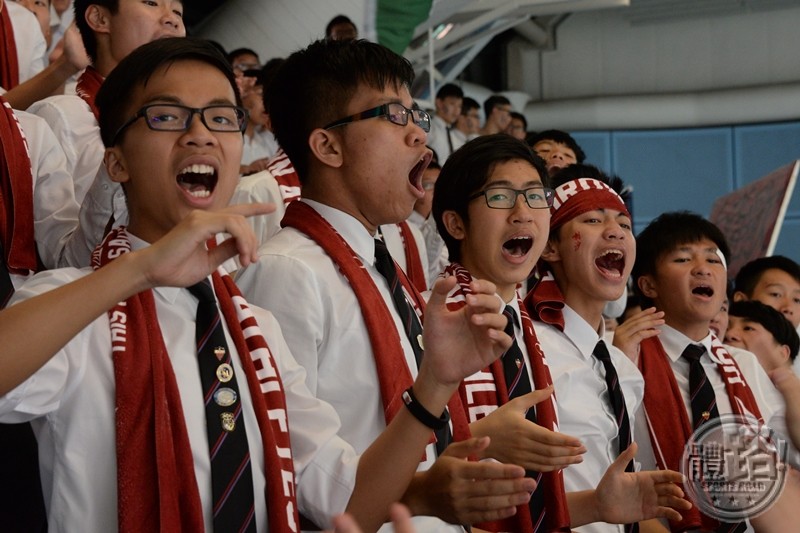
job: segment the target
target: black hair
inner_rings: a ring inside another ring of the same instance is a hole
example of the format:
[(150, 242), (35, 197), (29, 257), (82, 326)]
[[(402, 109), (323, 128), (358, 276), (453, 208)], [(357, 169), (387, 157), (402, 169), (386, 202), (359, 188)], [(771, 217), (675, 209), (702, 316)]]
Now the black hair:
[(452, 83), (448, 83), (441, 86), (438, 90), (436, 94), (436, 99), (440, 99), (442, 100), (449, 97), (453, 97), (463, 99), (464, 97), (463, 91), (460, 87)]
[(352, 25), (356, 32), (358, 31), (357, 27), (353, 21), (345, 15), (341, 14), (334, 17), (330, 20), (326, 26), (325, 31), (325, 37), (330, 40), (332, 31), (335, 26), (342, 24), (348, 24)]
[(96, 104), (99, 111), (99, 122), (101, 137), (105, 146), (110, 147), (116, 133), (121, 126), (129, 117), (132, 93), (140, 87), (147, 84), (151, 76), (160, 68), (171, 65), (177, 61), (194, 60), (203, 62), (215, 67), (226, 76), (234, 91), (237, 105), (241, 105), (241, 100), (230, 64), (214, 45), (203, 39), (187, 37), (175, 37), (156, 40), (140, 47), (124, 58), (112, 71), (101, 86), (96, 97)]
[(484, 113), (487, 120), (491, 113), (494, 108), (499, 105), (511, 105), (510, 101), (507, 97), (500, 95), (492, 95), (485, 100), (483, 105), (484, 109)]
[(347, 106), (358, 90), (364, 86), (380, 90), (390, 87), (399, 90), (402, 86), (410, 87), (414, 77), (414, 71), (409, 61), (381, 45), (364, 40), (339, 41), (333, 40), (318, 40), (307, 47), (290, 55), (279, 69), (269, 87), (265, 87), (265, 100), (275, 136), (293, 164), (302, 183), (307, 180), (310, 161), (309, 137), (312, 131), (344, 116), (347, 112)]
[(91, 28), (86, 20), (86, 12), (91, 5), (96, 5), (107, 8), (112, 15), (117, 13), (119, 6), (119, 0), (74, 0), (73, 5), (75, 23), (79, 31), (87, 54), (94, 64), (97, 60), (97, 40), (93, 29)]
[(570, 134), (564, 131), (551, 129), (551, 130), (542, 131), (533, 136), (528, 141), (531, 146), (533, 146), (540, 141), (549, 140), (559, 144), (563, 144), (572, 150), (576, 157), (576, 161), (579, 163), (583, 163), (586, 158), (585, 152), (582, 149)]
[(545, 187), (549, 185), (547, 171), (543, 160), (539, 157), (523, 142), (503, 133), (481, 136), (466, 143), (452, 154), (445, 163), (435, 185), (432, 208), (432, 212), (437, 228), (447, 247), (450, 261), (457, 262), (461, 257), (461, 242), (450, 235), (444, 226), (443, 213), (450, 210), (457, 212), (464, 222), (468, 222), (468, 206), (471, 196), (483, 187), (497, 164), (514, 160), (521, 160), (527, 162), (537, 171)]
[(711, 222), (699, 215), (688, 211), (676, 211), (662, 214), (652, 221), (637, 237), (637, 255), (632, 274), (633, 284), (642, 301), (643, 308), (652, 306), (652, 300), (643, 295), (638, 285), (638, 281), (641, 276), (655, 274), (658, 261), (665, 255), (670, 253), (683, 245), (695, 243), (705, 239), (712, 241), (723, 254), (727, 263), (730, 261), (730, 250), (725, 237), (721, 230)]
[(523, 129), (527, 132), (528, 124), (527, 120), (524, 114), (514, 111), (510, 111), (510, 115), (512, 119), (516, 119), (522, 121), (523, 125)]
[(473, 109), (480, 109), (480, 104), (474, 99), (470, 97), (464, 96), (462, 102), (461, 114), (466, 116), (469, 111)]
[(775, 256), (761, 257), (753, 260), (742, 266), (735, 277), (734, 290), (743, 292), (748, 298), (752, 298), (755, 288), (764, 272), (768, 270), (775, 269), (780, 270), (786, 273), (800, 284), (800, 265), (788, 257), (777, 255)]
[(227, 55), (227, 59), (232, 66), (234, 61), (238, 56), (247, 54), (255, 56), (257, 58), (259, 58), (259, 54), (253, 50), (249, 48), (242, 47), (230, 51)]
[(800, 348), (800, 338), (795, 328), (782, 313), (767, 305), (755, 300), (733, 301), (729, 308), (729, 315), (755, 322), (763, 326), (774, 338), (778, 344), (788, 346), (790, 353), (790, 359), (794, 361)]

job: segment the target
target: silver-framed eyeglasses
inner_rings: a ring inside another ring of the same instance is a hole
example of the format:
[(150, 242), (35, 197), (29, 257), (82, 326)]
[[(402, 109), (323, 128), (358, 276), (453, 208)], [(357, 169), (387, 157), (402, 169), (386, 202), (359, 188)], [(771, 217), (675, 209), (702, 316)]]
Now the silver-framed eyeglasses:
[(188, 130), (195, 114), (199, 114), (202, 122), (209, 131), (218, 132), (243, 132), (247, 122), (248, 113), (246, 109), (238, 106), (224, 104), (212, 105), (201, 108), (194, 108), (178, 104), (151, 104), (142, 107), (118, 129), (112, 140), (112, 145), (116, 145), (118, 139), (123, 131), (140, 118), (144, 117), (149, 128), (158, 131), (184, 131)]
[(469, 197), (470, 201), (482, 196), (485, 198), (488, 207), (495, 209), (514, 209), (518, 196), (523, 196), (528, 206), (534, 209), (545, 209), (552, 206), (554, 197), (554, 190), (543, 186), (537, 186), (521, 190), (502, 187), (491, 187), (482, 191), (475, 193)]
[(367, 119), (386, 116), (390, 122), (402, 126), (408, 125), (409, 116), (413, 122), (427, 133), (430, 131), (430, 116), (426, 111), (419, 109), (410, 109), (399, 103), (394, 102), (375, 107), (362, 112), (339, 119), (332, 122), (322, 128), (327, 130), (353, 122)]

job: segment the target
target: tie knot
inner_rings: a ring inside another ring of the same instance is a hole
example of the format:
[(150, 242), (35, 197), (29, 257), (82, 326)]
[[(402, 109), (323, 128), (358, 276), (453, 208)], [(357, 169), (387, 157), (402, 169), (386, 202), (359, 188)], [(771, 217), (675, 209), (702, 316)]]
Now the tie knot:
[(375, 238), (374, 240), (375, 252), (376, 261), (386, 260), (387, 258), (391, 259), (391, 256), (387, 247), (383, 240)]
[(602, 361), (611, 361), (610, 353), (609, 352), (604, 341), (600, 340), (596, 345), (593, 354), (596, 358)]
[(693, 344), (689, 344), (682, 353), (681, 355), (692, 363), (698, 362), (700, 358), (706, 351), (704, 346), (700, 345)]
[(187, 288), (200, 302), (215, 302), (214, 293), (208, 278), (205, 279)]

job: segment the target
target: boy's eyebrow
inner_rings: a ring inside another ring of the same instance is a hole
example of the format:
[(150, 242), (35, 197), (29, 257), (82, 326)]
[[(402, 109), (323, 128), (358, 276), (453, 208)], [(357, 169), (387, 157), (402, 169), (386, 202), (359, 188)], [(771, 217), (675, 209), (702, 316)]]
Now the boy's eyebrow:
[[(155, 95), (147, 99), (144, 103), (144, 105), (159, 103), (186, 105), (182, 99), (174, 95), (168, 94), (162, 94), (158, 95)], [(204, 105), (234, 105), (236, 103), (227, 98), (214, 98)]]
[[(485, 183), (485, 188), (496, 187), (506, 187), (513, 188), (513, 183), (508, 180), (496, 180)], [(543, 182), (540, 180), (532, 180), (524, 183), (523, 186), (524, 188), (528, 188), (532, 187), (543, 186)]]

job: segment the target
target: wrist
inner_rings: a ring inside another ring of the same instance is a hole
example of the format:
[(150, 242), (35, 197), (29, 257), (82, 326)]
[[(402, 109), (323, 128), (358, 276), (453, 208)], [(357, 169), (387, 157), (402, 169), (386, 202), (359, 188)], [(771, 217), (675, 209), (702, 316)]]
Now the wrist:
[(403, 392), (402, 397), (405, 406), (412, 415), (421, 423), (430, 429), (435, 430), (441, 429), (449, 422), (449, 415), (446, 409), (442, 409), (440, 416), (430, 411), (415, 397), (413, 386)]

